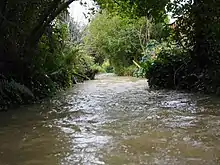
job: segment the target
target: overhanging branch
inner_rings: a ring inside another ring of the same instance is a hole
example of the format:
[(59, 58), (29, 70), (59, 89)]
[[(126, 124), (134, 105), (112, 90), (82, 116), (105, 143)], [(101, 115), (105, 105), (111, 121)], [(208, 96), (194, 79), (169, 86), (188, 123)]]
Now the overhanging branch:
[(77, 0), (69, 0), (59, 6), (58, 8), (57, 6), (57, 9), (51, 12), (44, 22), (38, 29), (38, 30), (34, 32), (34, 34), (29, 37), (33, 38), (29, 40), (31, 40), (30, 44), (32, 45), (36, 45), (34, 44), (38, 43), (39, 40), (45, 31), (46, 28), (58, 15), (65, 9), (73, 2)]

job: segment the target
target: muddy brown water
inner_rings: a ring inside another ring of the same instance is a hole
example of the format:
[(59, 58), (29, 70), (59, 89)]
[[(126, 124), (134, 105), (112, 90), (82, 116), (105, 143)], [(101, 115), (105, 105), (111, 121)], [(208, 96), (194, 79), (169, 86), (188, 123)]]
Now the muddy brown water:
[(49, 100), (45, 100), (43, 103), (30, 106), (26, 106), (19, 109), (0, 113), (0, 165), (110, 165), (220, 165), (220, 99), (214, 97), (174, 91), (161, 90), (157, 91), (148, 89), (147, 82), (145, 79), (139, 79), (128, 77), (119, 77), (109, 74), (98, 75), (96, 80), (78, 84), (73, 88)]

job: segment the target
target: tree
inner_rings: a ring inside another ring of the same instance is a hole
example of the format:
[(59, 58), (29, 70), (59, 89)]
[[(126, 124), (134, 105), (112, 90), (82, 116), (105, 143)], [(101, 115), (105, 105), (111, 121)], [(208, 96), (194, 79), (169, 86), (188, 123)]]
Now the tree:
[[(92, 63), (92, 59), (79, 51), (80, 48), (76, 39), (80, 37), (78, 26), (72, 21), (69, 28), (67, 23), (60, 21), (61, 14), (67, 11), (68, 5), (75, 0), (16, 0), (2, 0), (0, 3), (0, 109), (3, 106), (15, 103), (23, 103), (31, 100), (45, 97), (56, 91), (70, 86), (74, 81), (73, 77), (76, 76), (84, 79), (88, 79), (85, 75), (88, 69), (88, 65)], [(73, 37), (71, 41), (69, 32), (71, 32)], [(74, 39), (75, 35), (75, 34), (79, 35)]]
[(169, 0), (113, 0), (115, 1), (109, 0), (97, 0), (97, 3), (100, 5), (101, 9), (107, 9), (107, 10), (116, 14), (118, 14), (132, 17), (132, 18), (145, 16), (148, 18), (153, 17), (155, 20), (160, 22), (165, 16), (166, 18), (165, 6), (168, 4)]
[(21, 75), (30, 75), (32, 71), (31, 70), (29, 64), (36, 52), (39, 41), (42, 36), (51, 25), (52, 21), (64, 10), (68, 7), (68, 5), (75, 0), (69, 0), (65, 1), (61, 0), (20, 0), (16, 1), (12, 0), (1, 0), (0, 17), (0, 59), (1, 63), (0, 68), (0, 74), (7, 75), (18, 75), (23, 79)]
[(219, 54), (218, 50), (220, 49), (220, 21), (220, 13), (219, 11), (220, 7), (220, 3), (214, 0), (207, 0), (199, 1), (201, 0), (180, 1), (176, 0), (168, 6), (173, 13), (173, 17), (177, 18), (177, 22), (176, 35), (179, 42), (181, 42), (185, 49), (189, 49), (194, 60), (199, 64), (200, 68), (204, 68), (204, 66), (213, 66), (217, 61), (219, 65), (220, 63)]
[[(129, 67), (133, 64), (133, 60), (139, 61), (141, 56), (142, 56), (142, 52), (145, 52), (145, 46), (147, 42), (151, 39), (152, 30), (154, 29), (155, 33), (157, 33), (155, 26), (152, 22), (144, 17), (133, 19), (129, 17), (123, 17), (116, 15), (111, 15), (107, 12), (103, 10), (102, 14), (98, 14), (88, 27), (86, 32), (86, 36), (84, 39), (85, 45), (87, 52), (95, 57), (95, 62), (101, 65), (105, 59), (109, 59), (117, 74), (123, 74), (123, 68)], [(152, 34), (152, 39), (154, 37)]]
[(218, 54), (220, 38), (219, 35), (220, 3), (214, 0), (206, 0), (202, 1), (198, 0), (175, 0), (172, 2), (166, 0), (113, 0), (115, 1), (108, 0), (97, 0), (98, 4), (103, 8), (108, 10), (114, 13), (122, 13), (125, 15), (129, 15), (133, 17), (147, 16), (148, 18), (152, 16), (156, 20), (161, 19), (165, 15), (166, 11), (170, 11), (174, 14), (172, 15), (177, 18), (178, 28), (177, 35), (178, 41), (185, 45), (186, 48), (193, 49), (193, 53), (196, 59), (200, 64), (201, 66), (208, 63), (211, 65), (213, 60), (209, 58), (215, 56), (215, 58), (220, 55)]

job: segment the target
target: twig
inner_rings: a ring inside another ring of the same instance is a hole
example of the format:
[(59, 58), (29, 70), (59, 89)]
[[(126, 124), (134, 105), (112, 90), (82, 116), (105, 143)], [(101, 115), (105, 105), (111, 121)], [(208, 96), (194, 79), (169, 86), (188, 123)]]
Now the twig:
[(183, 66), (188, 64), (184, 61), (184, 62), (176, 71), (175, 69), (174, 76), (174, 84), (176, 88), (176, 75), (179, 70), (182, 69)]

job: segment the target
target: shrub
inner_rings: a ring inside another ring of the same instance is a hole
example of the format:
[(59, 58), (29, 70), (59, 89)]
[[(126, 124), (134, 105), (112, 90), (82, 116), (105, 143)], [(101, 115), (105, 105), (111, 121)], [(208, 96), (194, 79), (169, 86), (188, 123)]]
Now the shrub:
[(98, 72), (99, 73), (106, 73), (106, 71), (103, 67), (96, 64), (95, 63), (92, 67), (91, 65), (91, 69)]
[(32, 50), (32, 54), (23, 62), (21, 58), (16, 64), (19, 63), (24, 69), (17, 72), (16, 71), (10, 72), (6, 75), (0, 74), (0, 110), (12, 104), (22, 104), (32, 102), (44, 98), (53, 94), (57, 91), (70, 87), (77, 81), (81, 81), (89, 78), (89, 76), (94, 77), (94, 73), (90, 67), (94, 64), (92, 57), (84, 53), (80, 45), (77, 45), (70, 41), (68, 32), (67, 25), (57, 23), (52, 28), (52, 33), (49, 34), (45, 33), (40, 40), (39, 44)]
[(187, 75), (186, 69), (191, 59), (189, 55), (181, 49), (175, 48), (166, 48), (161, 51), (157, 56), (157, 58), (153, 61), (148, 66), (146, 74), (146, 78), (148, 78), (149, 85), (150, 87), (165, 88), (177, 88), (178, 86), (181, 82)]
[(220, 94), (220, 69), (218, 65), (200, 67), (197, 60), (192, 58), (194, 56), (189, 53), (185, 52), (181, 49), (177, 48), (171, 48), (167, 49), (164, 49), (159, 53), (157, 58), (149, 65), (146, 76), (148, 78), (149, 86), (155, 88), (179, 89), (198, 92)]
[(124, 68), (124, 72), (123, 70), (124, 73), (122, 74), (125, 76), (134, 76), (134, 73), (136, 69), (136, 66), (134, 65), (132, 65), (126, 68)]
[(113, 73), (113, 68), (110, 64), (109, 60), (105, 60), (103, 64), (102, 65), (103, 70), (104, 69), (106, 73)]

